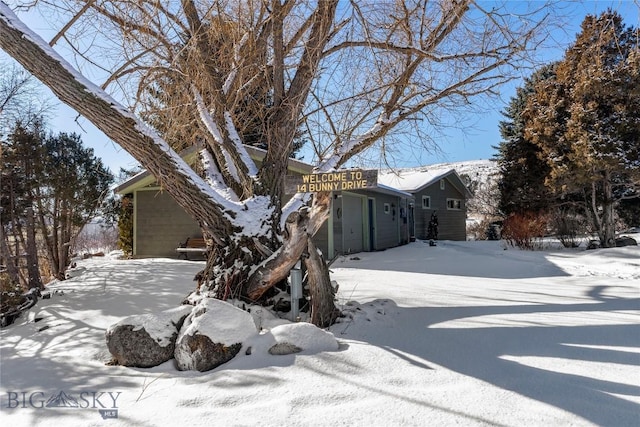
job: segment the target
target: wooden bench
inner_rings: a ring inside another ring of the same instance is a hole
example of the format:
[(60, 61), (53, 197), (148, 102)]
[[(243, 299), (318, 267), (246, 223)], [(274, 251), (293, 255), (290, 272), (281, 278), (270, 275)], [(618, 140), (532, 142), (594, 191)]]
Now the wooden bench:
[(179, 255), (179, 257), (184, 256), (184, 259), (188, 260), (188, 253), (196, 253), (201, 254), (206, 257), (208, 251), (205, 239), (201, 237), (188, 237), (185, 242), (180, 244), (176, 251)]

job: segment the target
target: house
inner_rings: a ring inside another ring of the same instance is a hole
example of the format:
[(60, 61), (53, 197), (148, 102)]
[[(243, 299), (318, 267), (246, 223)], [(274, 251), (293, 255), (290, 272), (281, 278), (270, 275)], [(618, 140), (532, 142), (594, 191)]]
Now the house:
[(411, 232), (411, 236), (418, 239), (427, 239), (429, 224), (434, 213), (438, 220), (438, 240), (466, 240), (466, 202), (472, 195), (458, 174), (454, 169), (448, 169), (421, 167), (421, 168), (381, 171), (378, 178), (379, 183), (410, 193), (414, 199), (414, 204), (409, 206), (409, 214), (412, 218), (414, 228)]
[(333, 192), (332, 197), (331, 214), (329, 218), (314, 237), (314, 242), (327, 258), (331, 259), (337, 255), (381, 250), (406, 244), (410, 241), (410, 233), (411, 227), (409, 213), (409, 206), (415, 202), (412, 195), (406, 192), (378, 183), (378, 187), (365, 190)]
[[(408, 243), (410, 238), (409, 205), (413, 203), (412, 194), (381, 184), (377, 187), (364, 190), (340, 191), (332, 193), (331, 215), (313, 239), (328, 260), (338, 254), (380, 250)], [(198, 225), (159, 185), (153, 176), (146, 171), (140, 173), (119, 185), (115, 190), (120, 195), (132, 194), (133, 200), (133, 257), (177, 257), (176, 247), (188, 238), (201, 236), (201, 231)], [(289, 162), (289, 173), (303, 175), (312, 173), (313, 166), (291, 158)], [(247, 150), (258, 166), (267, 153), (263, 150), (247, 145)], [(181, 154), (186, 162), (191, 164), (195, 163), (197, 156), (196, 148)]]

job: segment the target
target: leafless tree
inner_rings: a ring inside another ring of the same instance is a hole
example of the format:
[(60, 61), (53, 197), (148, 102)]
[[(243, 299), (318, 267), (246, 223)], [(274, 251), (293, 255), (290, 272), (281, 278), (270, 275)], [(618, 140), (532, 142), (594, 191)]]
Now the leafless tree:
[[(26, 71), (16, 64), (11, 64), (7, 61), (2, 61), (0, 65), (0, 139), (4, 137), (9, 130), (17, 121), (28, 125), (34, 121), (42, 118), (50, 110), (51, 106), (38, 90), (35, 79)], [(33, 226), (33, 211), (28, 209), (25, 216), (27, 223), (33, 227), (27, 227), (26, 239), (21, 233), (19, 239), (15, 226), (12, 234), (6, 232), (5, 225), (11, 221), (9, 212), (2, 206), (0, 210), (0, 258), (6, 267), (11, 282), (20, 283), (26, 288), (43, 288), (38, 265), (38, 256), (36, 246), (35, 228)], [(6, 178), (11, 176), (12, 171), (2, 170), (0, 174), (0, 185), (5, 203), (13, 203), (14, 193), (11, 185)], [(18, 268), (20, 257), (25, 253), (28, 275), (23, 275)], [(0, 165), (5, 166), (2, 149), (0, 146)], [(14, 245), (13, 251), (9, 244), (10, 239)]]
[[(0, 46), (53, 90), (61, 100), (76, 109), (141, 162), (188, 213), (199, 222), (213, 249), (202, 277), (206, 278), (200, 290), (222, 298), (236, 296), (258, 301), (271, 286), (284, 279), (294, 264), (314, 247), (310, 240), (330, 214), (329, 193), (297, 194), (284, 204), (283, 183), (295, 138), (301, 124), (305, 126), (315, 154), (316, 172), (326, 172), (342, 167), (355, 156), (376, 145), (384, 149), (394, 135), (420, 123), (437, 125), (442, 112), (470, 106), (477, 97), (496, 93), (500, 85), (514, 77), (543, 36), (551, 6), (535, 2), (530, 11), (521, 3), (487, 4), (470, 0), (429, 1), (247, 0), (241, 1), (77, 0), (35, 0), (25, 5), (40, 7), (58, 15), (59, 22), (66, 22), (50, 43), (61, 52), (73, 52), (79, 65), (101, 67), (106, 76), (102, 85), (123, 102), (118, 102), (77, 72), (19, 22), (8, 6), (0, 6)], [(173, 132), (160, 128), (166, 139), (145, 125), (135, 113), (150, 112), (151, 93), (163, 82), (180, 103), (163, 105), (173, 110), (174, 125), (187, 122), (192, 129)], [(327, 267), (313, 252), (305, 261), (310, 266), (312, 295), (318, 295), (312, 303), (317, 324), (329, 324), (335, 315)], [(259, 118), (266, 155), (259, 168), (248, 156), (241, 131), (247, 115)], [(175, 154), (166, 140), (175, 146), (203, 142), (199, 176)]]
[(10, 64), (9, 61), (0, 61), (0, 136), (4, 134), (15, 122), (20, 121), (27, 126), (32, 119), (45, 117), (51, 109), (51, 105), (43, 95), (37, 86), (33, 76), (16, 64)]

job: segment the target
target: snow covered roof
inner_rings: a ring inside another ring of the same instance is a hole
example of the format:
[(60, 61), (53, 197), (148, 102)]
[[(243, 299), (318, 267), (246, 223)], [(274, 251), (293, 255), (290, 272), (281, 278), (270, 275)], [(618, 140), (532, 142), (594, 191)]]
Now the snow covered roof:
[[(143, 187), (153, 184), (156, 180), (149, 172), (145, 170), (128, 179), (114, 188), (115, 192), (121, 194), (126, 194)], [(374, 192), (402, 197), (412, 198), (413, 195), (398, 188), (392, 185), (389, 185), (379, 180), (377, 188), (370, 188), (369, 190)], [(303, 174), (308, 174), (313, 172), (313, 166), (307, 163), (291, 158), (289, 161), (289, 170)], [(179, 154), (187, 163), (194, 164), (198, 151), (201, 147), (195, 146), (186, 149)], [(252, 146), (245, 146), (251, 158), (257, 161), (262, 161), (266, 155), (266, 150)]]
[[(123, 182), (115, 187), (114, 192), (121, 194), (125, 194), (137, 189), (153, 183), (155, 179), (148, 171), (144, 170)], [(289, 169), (301, 173), (311, 173), (313, 169), (312, 166), (304, 162), (291, 158), (289, 161)], [(202, 146), (196, 145), (183, 150), (179, 155), (188, 163), (193, 164), (196, 160), (196, 155)], [(265, 150), (255, 147), (246, 145), (246, 148), (251, 158), (256, 161), (262, 161), (266, 154)]]
[(415, 193), (437, 182), (441, 179), (447, 179), (469, 198), (471, 196), (470, 192), (458, 174), (455, 169), (434, 165), (434, 166), (392, 170), (384, 170), (379, 172), (378, 181), (380, 184), (399, 189), (406, 192)]

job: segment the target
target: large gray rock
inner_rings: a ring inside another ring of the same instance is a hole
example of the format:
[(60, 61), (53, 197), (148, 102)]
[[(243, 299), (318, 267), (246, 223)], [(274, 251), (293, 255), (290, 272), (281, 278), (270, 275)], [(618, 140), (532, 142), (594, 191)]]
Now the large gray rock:
[(154, 314), (130, 316), (109, 327), (105, 335), (108, 349), (113, 357), (115, 363), (125, 366), (146, 368), (156, 366), (173, 358), (178, 333), (185, 319), (192, 312), (193, 306), (184, 305), (179, 307)]
[(307, 353), (315, 353), (325, 351), (338, 351), (339, 345), (334, 335), (309, 323), (300, 322), (298, 323), (283, 324), (272, 328), (269, 332), (273, 337), (276, 344), (270, 347), (268, 352), (273, 355), (284, 355), (298, 353), (304, 351)]
[(204, 298), (196, 306), (190, 315), (186, 319), (176, 342), (174, 355), (177, 368), (181, 370), (195, 370), (203, 372), (210, 370), (232, 359), (241, 350), (243, 341), (258, 334), (252, 315), (228, 303), (216, 299)]

